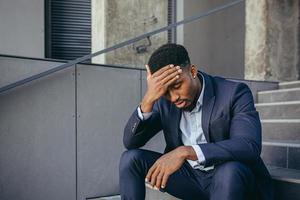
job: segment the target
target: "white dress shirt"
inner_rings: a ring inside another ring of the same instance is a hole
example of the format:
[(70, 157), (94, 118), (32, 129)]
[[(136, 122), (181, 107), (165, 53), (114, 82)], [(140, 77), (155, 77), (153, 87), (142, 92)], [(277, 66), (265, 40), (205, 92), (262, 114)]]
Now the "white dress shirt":
[[(206, 167), (205, 169), (203, 166), (204, 161), (205, 163), (205, 158), (203, 153), (199, 145), (197, 144), (206, 143), (207, 143), (203, 130), (202, 125), (202, 109), (203, 99), (205, 87), (205, 81), (203, 76), (201, 74), (202, 78), (202, 89), (196, 104), (195, 108), (191, 111), (183, 111), (182, 114), (180, 122), (180, 129), (182, 133), (181, 136), (182, 141), (185, 146), (192, 146), (192, 147), (196, 153), (198, 160), (195, 161), (191, 160), (187, 160), (191, 166), (195, 169), (199, 169), (202, 170), (207, 171), (214, 168), (214, 166)], [(138, 113), (139, 117), (141, 120), (145, 120), (149, 118), (151, 116), (152, 112), (148, 113), (142, 113), (140, 107), (138, 107)]]

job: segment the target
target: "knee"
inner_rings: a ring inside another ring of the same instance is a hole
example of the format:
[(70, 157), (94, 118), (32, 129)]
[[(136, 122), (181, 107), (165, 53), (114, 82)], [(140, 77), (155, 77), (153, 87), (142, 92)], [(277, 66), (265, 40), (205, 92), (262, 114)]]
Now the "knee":
[(129, 169), (135, 165), (141, 160), (142, 156), (142, 151), (139, 149), (131, 149), (133, 150), (128, 150), (122, 153), (120, 160), (119, 169), (120, 167), (120, 172), (123, 172)]
[(245, 180), (248, 180), (253, 178), (253, 175), (250, 169), (244, 164), (240, 162), (232, 161), (234, 162), (228, 162), (223, 164), (218, 167), (215, 176), (216, 182), (226, 182), (226, 184), (235, 183), (241, 182), (239, 181), (245, 182)]
[(251, 170), (244, 164), (240, 162), (227, 162), (217, 167), (213, 179), (211, 189), (211, 196), (219, 198), (220, 194), (224, 199), (245, 199), (248, 193), (252, 193), (254, 190), (254, 182), (255, 178)]

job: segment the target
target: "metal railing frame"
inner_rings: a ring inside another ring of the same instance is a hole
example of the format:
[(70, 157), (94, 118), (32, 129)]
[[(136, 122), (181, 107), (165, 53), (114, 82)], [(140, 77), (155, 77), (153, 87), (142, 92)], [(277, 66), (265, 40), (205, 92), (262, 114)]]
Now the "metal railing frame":
[(58, 66), (40, 73), (31, 76), (15, 82), (4, 86), (0, 88), (0, 94), (8, 91), (19, 86), (23, 85), (38, 79), (49, 75), (67, 68), (92, 58), (101, 54), (107, 53), (109, 52), (128, 45), (134, 43), (143, 39), (162, 32), (169, 30), (178, 26), (181, 25), (189, 23), (211, 15), (219, 12), (234, 6), (244, 1), (245, 0), (236, 0), (224, 5), (215, 8), (200, 14), (188, 17), (185, 19), (169, 25), (141, 35), (131, 39), (124, 41), (112, 46), (88, 55), (86, 55)]

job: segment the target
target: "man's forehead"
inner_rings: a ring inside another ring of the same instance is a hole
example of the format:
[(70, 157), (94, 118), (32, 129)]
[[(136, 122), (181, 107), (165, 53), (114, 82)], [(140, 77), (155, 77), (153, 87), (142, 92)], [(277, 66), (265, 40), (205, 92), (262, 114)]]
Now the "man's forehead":
[(182, 74), (184, 75), (188, 75), (191, 71), (191, 70), (190, 66), (186, 66), (184, 67), (180, 67), (181, 70), (182, 68)]

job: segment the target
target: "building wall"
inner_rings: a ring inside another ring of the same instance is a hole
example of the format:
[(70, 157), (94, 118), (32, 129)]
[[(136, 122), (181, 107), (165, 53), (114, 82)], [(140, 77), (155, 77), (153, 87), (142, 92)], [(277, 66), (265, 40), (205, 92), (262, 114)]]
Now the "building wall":
[[(258, 80), (275, 80), (282, 81), (299, 80), (300, 76), (299, 47), (299, 1), (261, 0), (263, 1), (253, 0), (238, 5), (193, 23), (184, 25), (177, 28), (177, 42), (186, 46), (190, 53), (191, 59), (201, 70), (212, 74), (235, 78), (242, 78)], [(94, 52), (158, 28), (167, 25), (167, 0), (126, 0), (122, 1), (112, 0), (93, 0), (92, 12), (93, 16), (93, 32), (92, 47)], [(45, 51), (44, 20), (44, 1), (36, 0), (1, 0), (0, 5), (0, 54), (8, 54), (12, 55), (44, 58)], [(96, 63), (118, 64), (143, 67), (154, 50), (161, 45), (167, 42), (167, 33), (165, 32), (151, 37), (152, 44), (145, 53), (138, 54), (134, 48), (140, 45), (147, 44), (147, 40), (143, 40), (112, 52), (92, 59)], [(230, 0), (191, 0), (187, 1), (177, 0), (177, 20), (181, 20), (189, 16), (197, 14), (230, 2)]]
[(266, 1), (255, 0), (257, 1), (246, 1), (246, 23), (245, 46), (245, 78), (251, 79), (264, 80), (265, 76), (266, 62), (266, 25), (267, 21), (266, 12), (263, 11), (266, 9)]
[(44, 39), (45, 41), (44, 32), (44, 1), (38, 0), (0, 0), (0, 54), (5, 54), (23, 56), (44, 58), (45, 50)]
[[(245, 3), (240, 3), (240, 4), (212, 15), (178, 28), (178, 42), (186, 46), (190, 54), (191, 60), (201, 70), (214, 75), (237, 78), (244, 78), (244, 55), (245, 13)], [(202, 13), (223, 5), (233, 1), (227, 0), (204, 0), (200, 1), (196, 0), (182, 1), (184, 0), (178, 0), (177, 3), (178, 6), (177, 11), (178, 20)]]
[[(0, 200), (54, 200), (83, 200), (106, 196), (114, 195), (119, 193), (119, 179), (118, 169), (120, 156), (125, 149), (122, 140), (124, 127), (130, 115), (136, 108), (147, 88), (145, 71), (137, 68), (132, 68), (103, 65), (77, 64), (68, 68), (18, 87), (0, 94)], [(47, 69), (63, 64), (46, 60), (15, 58), (0, 55), (0, 87)], [(257, 91), (274, 89), (279, 86), (276, 82), (244, 81), (249, 86), (255, 97)], [(162, 152), (165, 146), (163, 135), (158, 133), (143, 148), (155, 151)], [(21, 68), (23, 73), (15, 74), (17, 68)]]
[[(92, 0), (92, 27), (92, 53), (105, 49), (106, 45), (106, 31), (105, 27), (106, 23), (106, 15), (105, 11), (106, 7), (106, 0)], [(95, 63), (106, 63), (104, 53), (100, 55), (92, 58), (92, 62)]]
[[(145, 0), (126, 0), (122, 1), (114, 0), (100, 0), (96, 3), (102, 4), (93, 16), (93, 22), (98, 20), (98, 26), (101, 26), (105, 30), (98, 29), (93, 36), (93, 40), (101, 35), (104, 35), (105, 39), (96, 43), (93, 43), (93, 51), (98, 50), (115, 45), (116, 44), (167, 25), (167, 12), (168, 0), (155, 0), (151, 1)], [(104, 58), (94, 59), (93, 63), (103, 63), (103, 61), (108, 64), (119, 64), (133, 66), (144, 66), (152, 52), (161, 45), (167, 42), (167, 32), (149, 37), (152, 44), (148, 47), (146, 52), (138, 54), (135, 48), (141, 45), (148, 44), (148, 41), (145, 39), (109, 53), (105, 54)], [(100, 22), (98, 17), (103, 16), (100, 12), (105, 13), (105, 22)]]
[(249, 79), (265, 80), (288, 81), (299, 80), (300, 76), (299, 57), (299, 1), (285, 0), (284, 1), (278, 0), (256, 0), (252, 1), (246, 1), (246, 11), (247, 15), (246, 20), (246, 37), (245, 60), (246, 58), (245, 67), (245, 77)]

